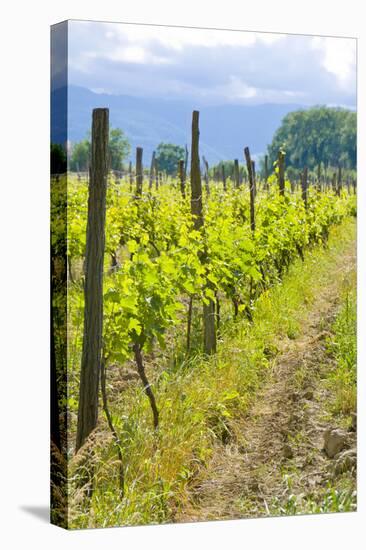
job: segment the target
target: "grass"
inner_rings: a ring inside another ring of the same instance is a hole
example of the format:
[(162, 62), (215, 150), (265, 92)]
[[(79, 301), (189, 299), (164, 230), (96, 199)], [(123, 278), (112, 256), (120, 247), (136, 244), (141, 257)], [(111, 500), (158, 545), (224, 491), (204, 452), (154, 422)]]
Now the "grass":
[(321, 489), (317, 495), (310, 496), (303, 494), (296, 495), (292, 491), (292, 486), (291, 477), (287, 476), (285, 480), (287, 497), (281, 500), (277, 498), (270, 504), (268, 512), (272, 516), (311, 514), (343, 512), (348, 512), (355, 511), (357, 507), (356, 494), (353, 487), (345, 485), (343, 488), (335, 488), (330, 482), (325, 489)]
[[(332, 228), (327, 247), (315, 247), (306, 253), (305, 262), (294, 261), (282, 282), (263, 294), (256, 303), (253, 315), (253, 325), (244, 319), (227, 321), (223, 326), (217, 354), (211, 358), (200, 355), (181, 361), (169, 370), (159, 372), (154, 378), (152, 369), (150, 374), (160, 411), (160, 425), (158, 434), (152, 430), (152, 418), (148, 400), (139, 385), (131, 385), (116, 396), (111, 404), (113, 420), (120, 438), (126, 478), (126, 490), (123, 500), (118, 495), (118, 465), (115, 447), (102, 416), (88, 451), (88, 445), (70, 461), (70, 507), (69, 528), (78, 528), (159, 523), (174, 521), (175, 514), (188, 500), (191, 480), (208, 464), (215, 442), (225, 443), (235, 438), (239, 417), (248, 413), (257, 393), (273, 364), (277, 351), (286, 339), (296, 338), (301, 329), (301, 321), (306, 311), (310, 310), (315, 297), (327, 283), (329, 276), (336, 277), (332, 271), (338, 256), (350, 248), (355, 237), (355, 220), (348, 220), (340, 226)], [(93, 472), (95, 487), (91, 499), (86, 497), (84, 487), (85, 469)]]
[(343, 287), (342, 306), (333, 326), (333, 332), (334, 336), (328, 341), (328, 348), (336, 363), (335, 369), (329, 373), (328, 384), (331, 392), (334, 397), (331, 408), (333, 415), (339, 415), (348, 416), (356, 411), (356, 397), (357, 390), (356, 385), (357, 369), (357, 325), (356, 321), (357, 309), (356, 291), (355, 286), (356, 273), (353, 272), (345, 279)]

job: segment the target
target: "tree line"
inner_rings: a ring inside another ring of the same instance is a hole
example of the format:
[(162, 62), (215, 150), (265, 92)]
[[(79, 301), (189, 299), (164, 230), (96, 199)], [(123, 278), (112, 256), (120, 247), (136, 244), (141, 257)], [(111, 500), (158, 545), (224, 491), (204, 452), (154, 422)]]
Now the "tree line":
[[(357, 159), (356, 136), (357, 117), (355, 112), (346, 109), (318, 106), (312, 108), (294, 111), (286, 115), (267, 148), (266, 155), (259, 158), (258, 169), (261, 176), (265, 177), (273, 172), (279, 149), (286, 150), (286, 168), (289, 177), (294, 176), (306, 164), (310, 173), (318, 170), (320, 165), (325, 172), (328, 168), (341, 166), (349, 170), (355, 170)], [(188, 153), (187, 147), (174, 144), (161, 142), (154, 152), (154, 161), (159, 171), (171, 176), (177, 176), (177, 167), (180, 161), (184, 161), (186, 168)], [(131, 152), (131, 146), (127, 136), (120, 128), (111, 128), (109, 132), (109, 153), (110, 169), (117, 171), (124, 171), (125, 163)], [(245, 165), (239, 164), (237, 160), (226, 160), (209, 167), (206, 159), (202, 156), (201, 161), (204, 172), (210, 177), (218, 180), (227, 177), (233, 179), (247, 180), (248, 173)], [(69, 157), (69, 170), (77, 172), (89, 171), (91, 142), (89, 134), (85, 139), (73, 144)], [(63, 147), (57, 144), (51, 144), (51, 173), (64, 173), (67, 168), (67, 155)]]

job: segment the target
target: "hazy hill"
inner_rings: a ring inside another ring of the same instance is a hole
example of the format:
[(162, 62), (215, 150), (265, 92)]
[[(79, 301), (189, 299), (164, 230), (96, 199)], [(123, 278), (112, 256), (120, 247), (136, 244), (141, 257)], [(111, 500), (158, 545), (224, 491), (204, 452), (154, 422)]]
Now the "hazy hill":
[[(243, 158), (243, 148), (248, 144), (254, 156), (263, 153), (270, 142), (274, 132), (280, 124), (283, 116), (290, 111), (298, 109), (300, 105), (288, 104), (237, 105), (224, 105), (204, 107), (181, 101), (97, 94), (85, 88), (70, 86), (68, 90), (68, 104), (69, 124), (68, 139), (74, 142), (83, 139), (90, 128), (92, 109), (96, 107), (110, 107), (110, 126), (123, 128), (134, 148), (141, 145), (144, 149), (144, 163), (148, 165), (153, 150), (161, 141), (184, 145), (190, 143), (191, 114), (193, 109), (200, 109), (200, 137), (201, 151), (206, 157), (209, 163), (214, 163), (222, 159)], [(61, 131), (62, 124), (58, 106), (64, 104), (66, 91), (64, 87), (52, 93), (53, 126), (51, 138), (53, 142), (61, 142), (65, 139)]]

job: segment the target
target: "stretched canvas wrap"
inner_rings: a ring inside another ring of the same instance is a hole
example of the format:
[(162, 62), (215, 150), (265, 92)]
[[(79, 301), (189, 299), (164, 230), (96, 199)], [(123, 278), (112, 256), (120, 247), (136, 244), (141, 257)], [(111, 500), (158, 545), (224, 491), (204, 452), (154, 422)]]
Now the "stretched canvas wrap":
[(51, 317), (51, 522), (72, 529), (349, 511), (356, 508), (356, 39), (343, 38), (71, 20), (54, 25), (51, 30)]

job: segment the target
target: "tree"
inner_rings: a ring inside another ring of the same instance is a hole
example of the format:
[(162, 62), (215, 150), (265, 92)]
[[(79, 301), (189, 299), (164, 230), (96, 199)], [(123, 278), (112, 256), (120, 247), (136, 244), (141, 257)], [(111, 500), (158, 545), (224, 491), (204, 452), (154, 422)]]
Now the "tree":
[[(128, 139), (122, 130), (118, 128), (110, 129), (109, 138), (109, 168), (113, 170), (122, 170), (124, 160), (130, 153), (131, 148)], [(86, 171), (89, 169), (90, 149), (90, 136), (87, 136), (85, 139), (74, 144), (70, 162), (70, 169), (73, 171)]]
[(51, 146), (51, 174), (61, 174), (67, 172), (67, 158), (66, 153), (63, 147), (59, 144), (52, 143)]
[(73, 171), (87, 171), (89, 167), (90, 149), (90, 142), (87, 138), (83, 140), (74, 144), (70, 161), (70, 169)]
[(110, 129), (109, 140), (110, 162), (110, 168), (113, 170), (123, 170), (123, 163), (124, 159), (128, 157), (131, 151), (131, 147), (129, 142), (126, 136), (122, 130), (118, 128)]
[(315, 170), (319, 164), (335, 166), (340, 162), (347, 168), (355, 168), (356, 162), (356, 113), (345, 109), (319, 106), (310, 109), (291, 112), (284, 117), (281, 125), (275, 133), (272, 142), (268, 147), (269, 163), (271, 167), (278, 156), (278, 151), (283, 148), (286, 152), (286, 166), (301, 170), (305, 165), (310, 170)]
[(159, 171), (164, 171), (170, 175), (175, 175), (177, 172), (178, 162), (185, 159), (185, 149), (180, 146), (168, 143), (160, 143), (156, 150), (156, 158)]

